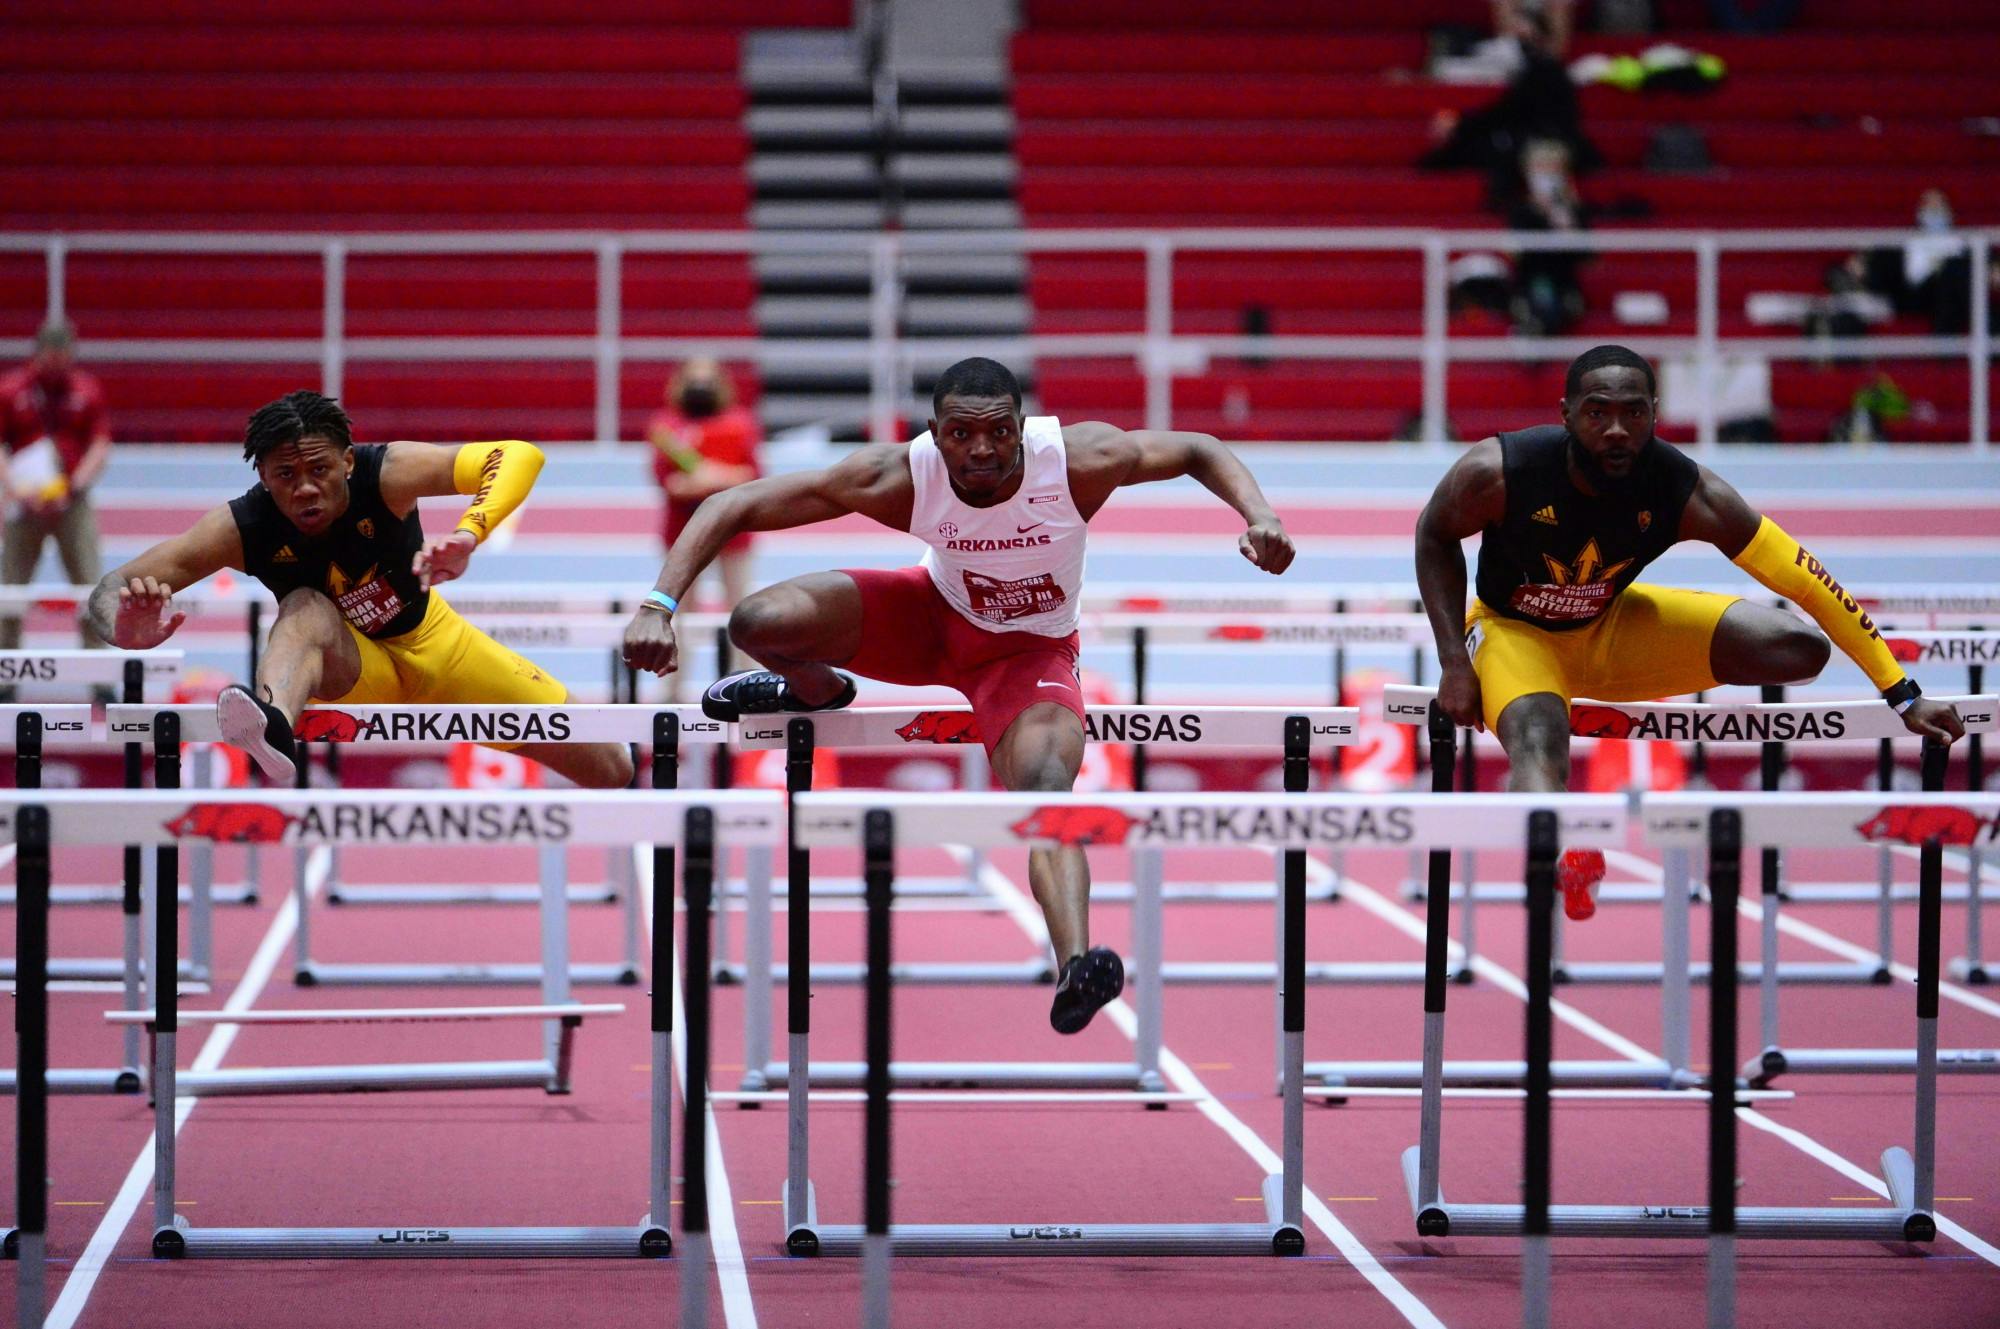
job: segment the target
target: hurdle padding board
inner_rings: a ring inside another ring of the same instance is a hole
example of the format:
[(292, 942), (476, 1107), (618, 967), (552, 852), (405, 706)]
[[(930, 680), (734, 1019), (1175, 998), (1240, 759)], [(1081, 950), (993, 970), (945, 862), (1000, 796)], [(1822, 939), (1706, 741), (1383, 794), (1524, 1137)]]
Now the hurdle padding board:
[(1647, 794), (1642, 801), (1639, 816), (1646, 842), (1658, 848), (1697, 848), (1706, 844), (1709, 814), (1718, 807), (1733, 808), (1741, 813), (1745, 845), (1787, 847), (1899, 846), (1920, 847), (1931, 839), (1952, 847), (2000, 846), (2000, 793), (1847, 791), (1816, 793), (1745, 793), (1679, 792)]
[[(654, 715), (671, 712), (680, 718), (680, 737), (683, 744), (714, 744), (728, 741), (728, 726), (704, 716), (696, 705), (629, 705), (606, 704), (532, 706), (484, 704), (452, 705), (389, 704), (361, 706), (314, 706), (302, 711), (294, 731), (300, 741), (351, 744), (435, 745), (453, 743), (652, 743)], [(214, 705), (149, 706), (141, 704), (119, 704), (107, 708), (107, 735), (121, 741), (150, 740), (154, 715), (164, 710), (180, 716), (184, 741), (221, 741)]]
[(0, 790), (0, 837), (15, 838), (18, 809), (27, 805), (47, 806), (54, 845), (154, 845), (178, 843), (440, 845), (502, 844), (583, 845), (679, 844), (686, 807), (713, 808), (718, 836), (740, 845), (768, 846), (776, 843), (784, 821), (783, 798), (771, 791), (422, 790), (412, 791), (271, 790)]
[(1260, 846), (1274, 849), (1514, 847), (1525, 841), (1528, 814), (1541, 808), (1556, 811), (1565, 845), (1619, 846), (1626, 837), (1626, 799), (1613, 795), (1326, 793), (1256, 795), (1112, 793), (1098, 794), (999, 793), (968, 795), (830, 791), (795, 796), (795, 835), (801, 845), (850, 847), (859, 842), (864, 814), (875, 809), (891, 812), (898, 845), (1054, 846), (1172, 849)]
[(143, 662), (143, 677), (150, 682), (176, 679), (184, 666), (184, 653), (178, 650), (131, 652), (116, 650), (57, 649), (0, 651), (0, 685), (36, 684), (113, 686), (123, 683), (126, 662), (136, 659)]
[[(1580, 737), (1720, 743), (1808, 742), (1915, 738), (1898, 714), (1876, 697), (1829, 701), (1764, 703), (1618, 702), (1578, 699), (1571, 706), (1571, 733)], [(1383, 718), (1392, 724), (1423, 725), (1436, 688), (1391, 684), (1384, 689)], [(1935, 698), (1953, 705), (1969, 734), (2000, 732), (2000, 696), (1981, 694)]]
[(1084, 637), (1129, 636), (1142, 629), (1150, 646), (1283, 646), (1296, 647), (1433, 646), (1434, 635), (1426, 617), (1412, 613), (1329, 613), (1244, 613), (1236, 614), (1194, 613), (1086, 613), (1081, 621)]
[(2000, 630), (1938, 630), (1914, 628), (1881, 627), (1882, 639), (1894, 658), (1905, 664), (1975, 666), (2000, 666)]
[[(1284, 723), (1289, 716), (1302, 715), (1310, 720), (1310, 750), (1318, 752), (1355, 743), (1359, 710), (1351, 707), (1189, 706), (1088, 706), (1085, 719), (1086, 741), (1180, 746), (1257, 747), (1280, 753), (1284, 750)], [(834, 748), (894, 748), (977, 743), (981, 741), (970, 707), (865, 707), (810, 713), (816, 746)], [(799, 715), (781, 713), (744, 717), (736, 724), (743, 749), (784, 749), (788, 722)]]
[(98, 741), (94, 733), (92, 707), (89, 703), (59, 703), (55, 704), (0, 704), (0, 751), (14, 751), (20, 715), (37, 714), (41, 720), (43, 748), (87, 748), (96, 745)]
[[(510, 612), (477, 615), (473, 625), (500, 643), (520, 652), (567, 649), (606, 650), (621, 648), (631, 620), (631, 614), (586, 613), (568, 614)], [(675, 615), (676, 632), (684, 641), (689, 635), (706, 634), (727, 626), (727, 615), (708, 613), (688, 613)]]

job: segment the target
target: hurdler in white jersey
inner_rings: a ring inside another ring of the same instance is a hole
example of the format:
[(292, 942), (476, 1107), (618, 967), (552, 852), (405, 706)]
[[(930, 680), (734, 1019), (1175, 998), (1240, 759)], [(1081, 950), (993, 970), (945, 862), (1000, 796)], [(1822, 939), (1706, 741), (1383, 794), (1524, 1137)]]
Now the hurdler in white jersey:
[[(973, 733), (953, 716), (952, 741), (982, 741), (999, 782), (1009, 790), (1068, 791), (1073, 785), (1084, 746), (1083, 705), (1076, 667), (1087, 523), (1119, 486), (1189, 475), (1234, 509), (1246, 523), (1237, 548), (1255, 566), (1276, 574), (1291, 564), (1294, 547), (1251, 475), (1224, 445), (1204, 434), (1125, 431), (1098, 422), (1063, 426), (1053, 417), (1024, 418), (1014, 375), (990, 359), (952, 365), (935, 388), (930, 431), (911, 444), (866, 446), (827, 470), (770, 477), (730, 489), (704, 502), (672, 549), (654, 590), (626, 633), (625, 658), (632, 667), (665, 674), (678, 664), (672, 621), (680, 596), (731, 537), (742, 531), (785, 529), (859, 512), (926, 545), (920, 564), (895, 570), (852, 569), (804, 575), (759, 591), (736, 605), (729, 626), (734, 643), (766, 668), (721, 679), (703, 697), (707, 714), (729, 721), (746, 712), (833, 710), (855, 699), (854, 674), (894, 684), (954, 686), (971, 702)], [(1122, 989), (1123, 965), (1114, 951), (1088, 943), (1088, 864), (1073, 844), (1032, 851), (1029, 874), (1052, 941), (1059, 975), (1050, 1021), (1059, 1032), (1074, 1033)], [(938, 741), (943, 725), (911, 728), (910, 741)]]

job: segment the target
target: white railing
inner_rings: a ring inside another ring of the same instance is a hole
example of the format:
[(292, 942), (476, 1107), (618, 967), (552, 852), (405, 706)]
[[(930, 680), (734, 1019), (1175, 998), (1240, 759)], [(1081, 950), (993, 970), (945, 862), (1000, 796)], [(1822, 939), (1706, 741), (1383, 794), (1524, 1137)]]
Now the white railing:
[[(1444, 439), (1451, 362), (1565, 360), (1588, 348), (1592, 338), (1454, 335), (1448, 316), (1447, 264), (1454, 253), (1492, 250), (1679, 253), (1691, 256), (1698, 281), (1694, 336), (1650, 335), (1636, 328), (1620, 340), (1649, 357), (1693, 360), (1703, 383), (1716, 383), (1725, 354), (1785, 358), (1883, 356), (1964, 360), (1969, 368), (1968, 444), (1983, 455), (1990, 445), (1988, 276), (1997, 229), (1959, 231), (1970, 259), (1970, 332), (1966, 336), (1724, 337), (1720, 331), (1721, 267), (1725, 254), (1759, 252), (1842, 253), (1936, 237), (1902, 230), (1501, 232), (1412, 229), (1123, 229), (897, 233), (577, 232), (350, 234), (0, 233), (0, 252), (44, 254), (49, 314), (65, 310), (67, 260), (82, 253), (319, 255), (323, 273), (321, 335), (309, 338), (89, 338), (84, 349), (92, 360), (132, 363), (319, 363), (323, 390), (337, 395), (350, 361), (567, 361), (595, 365), (595, 438), (606, 443), (618, 437), (620, 369), (626, 363), (670, 363), (699, 353), (761, 365), (864, 365), (870, 373), (870, 436), (890, 441), (912, 405), (913, 368), (962, 356), (1131, 358), (1145, 381), (1145, 427), (1173, 426), (1173, 378), (1201, 372), (1216, 355), (1321, 360), (1407, 360), (1421, 363), (1424, 436), (1434, 443)], [(1415, 252), (1423, 258), (1423, 332), (1417, 336), (1331, 335), (1193, 335), (1174, 331), (1173, 281), (1176, 258), (1186, 252)], [(866, 340), (628, 336), (623, 331), (624, 258), (638, 254), (866, 257), (870, 274), (870, 335)], [(589, 336), (350, 336), (345, 332), (347, 263), (351, 255), (595, 255), (596, 330)], [(910, 338), (899, 333), (902, 261), (909, 256), (1063, 253), (1126, 253), (1144, 258), (1145, 300), (1141, 325), (1128, 333)], [(1700, 392), (1697, 444), (1712, 447), (1718, 431), (1714, 392)], [(0, 339), (0, 356), (26, 354), (25, 339)]]

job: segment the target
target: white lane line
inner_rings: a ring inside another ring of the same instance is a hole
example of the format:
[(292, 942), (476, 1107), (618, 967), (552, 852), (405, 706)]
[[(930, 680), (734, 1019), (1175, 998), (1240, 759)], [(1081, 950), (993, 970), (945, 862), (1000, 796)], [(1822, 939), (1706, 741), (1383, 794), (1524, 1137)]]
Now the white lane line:
[[(1854, 944), (1799, 919), (1780, 908), (1778, 920), (1779, 931), (1854, 962), (1870, 962), (1878, 958), (1874, 950)], [(1940, 978), (1940, 997), (1987, 1015), (2000, 1019), (2000, 1003)], [(1626, 869), (1657, 881), (1662, 877), (1661, 867), (1626, 851), (1606, 850), (1607, 860), (1614, 859)], [(1739, 898), (1739, 912), (1745, 917), (1760, 923), (1764, 912), (1760, 900), (1746, 896)], [(1918, 981), (1916, 968), (1892, 961), (1889, 967), (1892, 975), (1913, 985)]]
[[(1783, 1126), (1750, 1107), (1737, 1108), (1738, 1119), (1774, 1135), (1828, 1167), (1886, 1197), (1887, 1186), (1858, 1165), (1792, 1127)], [(1343, 875), (1335, 874), (1329, 866), (1308, 856), (1309, 874), (1336, 880), (1343, 898), (1350, 898), (1413, 937), (1422, 938), (1423, 920), (1370, 887)], [(1938, 1230), (1988, 1262), (2000, 1266), (2000, 1250), (1950, 1220), (1934, 1215)], [(1556, 1001), (1557, 1016), (1592, 1038), (1618, 1051), (1635, 1045), (1587, 1017), (1571, 1018), (1580, 1014)], [(1520, 999), (1526, 1000), (1526, 987), (1519, 977), (1483, 959), (1477, 970)], [(1610, 1034), (1608, 1041), (1598, 1031)]]
[[(1441, 1320), (1415, 1295), (1386, 1270), (1353, 1232), (1334, 1215), (1308, 1183), (1303, 1192), (1303, 1211), (1336, 1248), (1410, 1324), (1421, 1329), (1446, 1329)], [(1267, 1174), (1282, 1171), (1282, 1160), (1257, 1133), (1219, 1101), (1191, 1068), (1163, 1042), (1160, 1048), (1160, 1069), (1177, 1090), (1191, 1096), (1198, 1110), (1222, 1130)], [(981, 865), (981, 879), (1006, 908), (1008, 914), (1032, 940), (1047, 945), (1045, 922), (1039, 909), (1012, 879), (987, 862)], [(1137, 1018), (1129, 1004), (1120, 998), (1103, 1009), (1128, 1039), (1137, 1040)]]
[[(149, 1133), (135, 1161), (66, 1282), (45, 1323), (47, 1329), (73, 1329), (100, 1274), (115, 1252), (116, 1246), (141, 1204), (151, 1202), (156, 1132)], [(224, 1008), (233, 1013), (249, 1009), (260, 996), (297, 928), (297, 893), (289, 891)], [(223, 1025), (213, 1028), (192, 1065), (194, 1073), (217, 1070), (243, 1026)], [(312, 852), (306, 866), (306, 895), (314, 895), (326, 879), (331, 855), (323, 847)], [(185, 1096), (175, 1102), (174, 1131), (176, 1139), (201, 1099)]]
[[(736, 1207), (723, 1154), (718, 1123), (711, 1100), (707, 1105), (706, 1144), (711, 1252), (723, 1301), (725, 1324), (731, 1329), (755, 1329), (758, 1324), (747, 1276), (747, 1266), (734, 1216)], [(682, 1107), (685, 1112), (687, 1073), (683, 979), (677, 937), (670, 939), (673, 1016), (672, 1046)], [(647, 846), (634, 846), (635, 874), (649, 940), (654, 928), (652, 853)], [(656, 1217), (663, 1228), (669, 1223), (666, 1216)], [(683, 1266), (682, 1277), (692, 1276), (692, 1271)]]

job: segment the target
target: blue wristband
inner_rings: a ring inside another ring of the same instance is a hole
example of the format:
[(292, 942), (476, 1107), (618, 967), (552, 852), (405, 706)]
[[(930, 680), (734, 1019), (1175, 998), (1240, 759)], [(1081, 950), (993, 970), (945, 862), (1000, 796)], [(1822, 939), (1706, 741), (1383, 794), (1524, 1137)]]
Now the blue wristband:
[(675, 598), (655, 589), (647, 594), (645, 601), (647, 605), (661, 609), (669, 614), (676, 612), (678, 608), (678, 602)]

